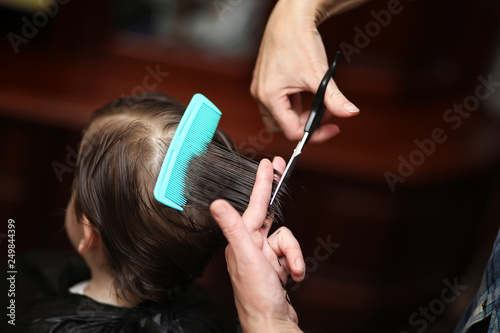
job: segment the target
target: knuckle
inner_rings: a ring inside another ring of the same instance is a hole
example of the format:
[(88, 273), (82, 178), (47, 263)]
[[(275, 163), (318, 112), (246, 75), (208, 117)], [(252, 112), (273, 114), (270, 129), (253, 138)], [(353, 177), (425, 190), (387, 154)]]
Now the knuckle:
[(252, 81), (250, 89), (251, 94), (253, 98), (257, 98), (258, 94), (258, 86), (256, 82), (254, 81)]
[(333, 88), (331, 92), (330, 93), (330, 98), (334, 99), (339, 97), (343, 97), (343, 95), (339, 89), (337, 88)]
[(284, 232), (282, 233), (291, 233), (291, 232), (287, 227), (283, 226), (280, 227), (276, 230), (276, 234)]

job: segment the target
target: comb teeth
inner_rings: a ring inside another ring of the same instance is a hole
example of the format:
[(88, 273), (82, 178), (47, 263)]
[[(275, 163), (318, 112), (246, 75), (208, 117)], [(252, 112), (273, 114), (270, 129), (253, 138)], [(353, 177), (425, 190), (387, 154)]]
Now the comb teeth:
[(165, 156), (155, 187), (154, 194), (156, 199), (162, 203), (175, 209), (182, 210), (187, 201), (185, 196), (187, 191), (185, 183), (185, 177), (191, 161), (194, 157), (205, 154), (209, 143), (211, 142), (220, 119), (221, 113), (207, 98), (200, 94), (194, 95), (185, 112), (179, 124)]
[(205, 154), (209, 143), (212, 139), (218, 124), (218, 117), (216, 120), (212, 115), (213, 111), (205, 104), (203, 104), (190, 126), (181, 148), (177, 156), (172, 172), (170, 180), (166, 189), (165, 196), (168, 197), (179, 206), (184, 206), (187, 201), (184, 195), (186, 190), (185, 185), (185, 178), (191, 160), (196, 156)]

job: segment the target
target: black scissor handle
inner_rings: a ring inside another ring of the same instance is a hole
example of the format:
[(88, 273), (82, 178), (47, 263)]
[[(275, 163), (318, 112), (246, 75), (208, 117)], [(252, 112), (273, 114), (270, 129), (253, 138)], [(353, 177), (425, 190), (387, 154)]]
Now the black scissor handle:
[(339, 57), (341, 51), (338, 51), (332, 64), (332, 65), (323, 78), (319, 86), (313, 102), (310, 114), (308, 118), (305, 126), (304, 131), (309, 133), (306, 143), (307, 143), (315, 130), (317, 129), (326, 109), (324, 102), (324, 98), (325, 94), (330, 78), (334, 79), (335, 71)]

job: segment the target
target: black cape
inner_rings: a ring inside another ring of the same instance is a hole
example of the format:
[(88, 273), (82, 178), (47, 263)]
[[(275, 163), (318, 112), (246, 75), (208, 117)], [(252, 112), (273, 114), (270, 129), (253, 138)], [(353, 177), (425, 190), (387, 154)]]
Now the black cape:
[[(88, 269), (82, 259), (74, 256), (49, 253), (35, 253), (16, 259), (15, 302), (15, 325), (7, 323), (10, 318), (2, 320), (1, 332), (77, 332), (81, 333), (100, 332), (120, 333), (124, 332), (179, 333), (202, 332), (238, 332), (236, 322), (231, 320), (218, 303), (214, 300), (198, 284), (192, 284), (177, 296), (175, 301), (162, 303), (146, 302), (132, 309), (103, 304), (82, 295), (71, 294), (67, 288), (90, 277)], [(9, 290), (7, 285), (2, 290)]]

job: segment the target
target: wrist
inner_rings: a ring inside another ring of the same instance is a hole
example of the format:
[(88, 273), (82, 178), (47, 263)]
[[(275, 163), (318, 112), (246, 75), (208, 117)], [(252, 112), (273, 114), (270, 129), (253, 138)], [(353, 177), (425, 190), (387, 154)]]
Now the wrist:
[(241, 325), (243, 333), (259, 333), (263, 332), (270, 333), (299, 333), (303, 332), (296, 323), (290, 320), (284, 320), (268, 319), (258, 323), (254, 323), (253, 325), (248, 322), (241, 321)]
[(308, 22), (313, 23), (316, 27), (330, 17), (341, 13), (350, 9), (354, 8), (367, 1), (368, 0), (306, 0), (308, 1), (300, 0), (279, 0), (276, 6), (281, 5), (289, 9), (290, 18), (301, 18)]
[(270, 21), (273, 21), (279, 25), (285, 25), (285, 21), (287, 26), (293, 27), (309, 25), (315, 27), (318, 14), (318, 10), (317, 8), (323, 0), (278, 0), (270, 17)]
[(273, 306), (267, 306), (266, 302), (249, 306), (248, 303), (244, 305), (235, 298), (235, 302), (239, 318), (240, 324), (244, 333), (259, 333), (263, 332), (270, 333), (277, 333), (302, 332), (296, 323), (297, 319), (293, 320), (289, 313), (286, 309), (288, 309), (288, 305), (285, 305), (285, 309), (280, 306), (277, 307)]

